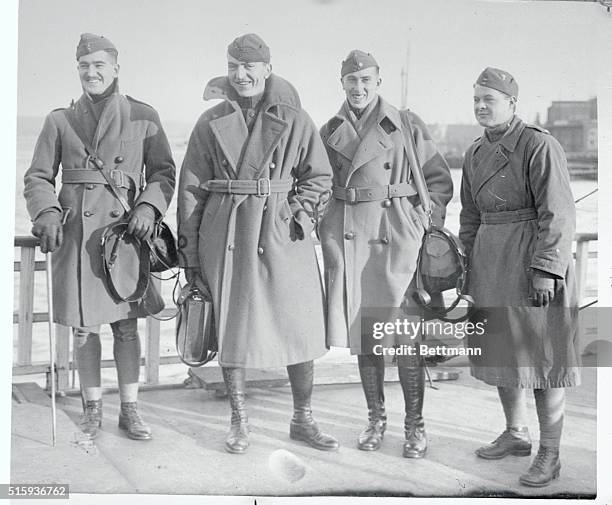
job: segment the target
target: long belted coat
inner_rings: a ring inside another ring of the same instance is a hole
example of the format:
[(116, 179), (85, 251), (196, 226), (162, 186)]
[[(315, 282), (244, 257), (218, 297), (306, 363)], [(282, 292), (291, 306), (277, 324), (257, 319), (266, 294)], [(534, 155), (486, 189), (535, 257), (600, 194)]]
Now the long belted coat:
[[(577, 313), (577, 297), (572, 256), (572, 244), (575, 228), (575, 210), (565, 156), (560, 145), (546, 130), (527, 124), (515, 116), (503, 138), (491, 143), (485, 134), (471, 146), (465, 155), (461, 193), (460, 237), (470, 255), (469, 293), (473, 296), (476, 306), (487, 311), (484, 335), (470, 337), (469, 346), (482, 348), (482, 357), (472, 356), (472, 375), (492, 385), (510, 387), (539, 388), (572, 386), (579, 383), (579, 368)], [(534, 268), (555, 276), (556, 296), (550, 307), (533, 307), (528, 295)]]
[[(72, 170), (98, 171), (89, 161), (84, 145), (67, 121), (64, 108), (51, 112), (46, 118), (35, 148), (32, 163), (25, 175), (24, 194), (30, 216), (34, 221), (45, 209), (54, 208), (62, 211), (65, 220), (62, 245), (52, 256), (54, 283), (54, 318), (57, 323), (69, 326), (90, 326), (146, 315), (137, 303), (117, 302), (112, 296), (105, 279), (101, 257), (100, 239), (105, 226), (123, 219), (124, 209), (107, 185), (99, 183), (63, 183), (58, 195), (56, 191), (60, 164), (63, 179), (88, 180), (87, 173), (81, 172), (77, 178)], [(173, 194), (175, 183), (175, 167), (169, 145), (157, 113), (151, 106), (115, 92), (109, 97), (100, 117), (91, 143), (108, 168), (124, 171), (124, 188), (120, 189), (132, 206), (145, 202), (153, 206), (161, 216), (165, 213)], [(120, 293), (134, 293), (139, 273), (136, 261), (117, 278)], [(85, 94), (73, 106), (76, 116), (80, 122), (93, 128), (90, 108), (86, 102), (91, 99)], [(140, 192), (141, 173), (146, 180), (146, 188)]]
[[(230, 83), (224, 78), (213, 79), (206, 88), (205, 97), (224, 98), (223, 102), (203, 113), (193, 130), (180, 174), (178, 201), (178, 223), (180, 256), (184, 267), (200, 267), (211, 289), (219, 347), (218, 359), (221, 366), (266, 368), (299, 363), (317, 358), (326, 352), (323, 289), (311, 235), (313, 227), (310, 210), (319, 204), (321, 194), (331, 187), (331, 169), (317, 131), (307, 113), (302, 109), (297, 93), (291, 84), (273, 73), (268, 80), (258, 113), (249, 132), (238, 104), (228, 97)], [(207, 191), (205, 184), (211, 180), (257, 180), (262, 178), (291, 181), (292, 189), (267, 196), (231, 194)]]
[[(400, 308), (415, 272), (417, 259), (427, 219), (420, 206), (415, 207), (407, 196), (389, 200), (353, 203), (337, 199), (332, 200), (321, 222), (320, 235), (323, 250), (328, 313), (328, 346), (350, 347), (352, 354), (370, 353), (371, 349), (362, 349), (361, 307)], [(445, 208), (452, 195), (452, 181), (447, 164), (436, 148), (422, 120), (414, 112), (400, 111), (378, 96), (379, 103), (371, 113), (376, 115), (374, 123), (361, 139), (352, 125), (344, 107), (322, 128), (321, 133), (333, 170), (335, 187), (369, 187), (410, 182), (411, 171), (404, 148), (404, 138), (401, 115), (405, 115), (410, 122), (416, 145), (417, 152), (435, 209), (433, 219), (440, 226), (445, 218)]]

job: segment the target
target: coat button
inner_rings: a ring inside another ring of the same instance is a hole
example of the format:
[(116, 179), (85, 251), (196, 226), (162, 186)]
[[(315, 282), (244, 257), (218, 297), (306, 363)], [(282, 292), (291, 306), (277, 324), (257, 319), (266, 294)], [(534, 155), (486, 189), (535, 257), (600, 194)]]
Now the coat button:
[(95, 187), (95, 185), (93, 184), (87, 184), (86, 187), (87, 190), (93, 190)]
[(255, 112), (254, 111), (250, 111), (248, 114), (249, 117), (253, 118), (255, 116)]
[(120, 217), (121, 214), (119, 210), (114, 210), (109, 214), (112, 215), (110, 216), (115, 218)]
[(231, 243), (228, 247), (229, 252), (230, 251), (233, 251), (235, 248), (236, 247), (232, 244)]
[(266, 203), (263, 207), (263, 210), (264, 212), (267, 211), (268, 206), (267, 205)]
[(390, 199), (385, 199), (384, 201), (383, 199), (382, 206), (386, 208), (387, 208), (391, 207), (392, 203)]
[(273, 162), (271, 162), (269, 166), (270, 169), (272, 169), (276, 168), (276, 164)]
[(223, 166), (227, 166), (228, 162), (226, 159), (223, 159), (221, 163)]
[(262, 247), (258, 247), (257, 251), (259, 255), (262, 255), (264, 253), (264, 249)]
[(355, 238), (356, 234), (353, 232), (348, 232), (344, 234), (344, 238), (347, 240), (353, 240)]
[(122, 163), (124, 160), (124, 158), (123, 157), (119, 155), (120, 156), (116, 156), (114, 160), (115, 163), (118, 164)]
[(380, 240), (382, 244), (387, 245), (389, 244), (389, 239), (386, 237), (382, 237)]
[(85, 217), (89, 217), (93, 215), (93, 212), (89, 211), (85, 211), (84, 214)]

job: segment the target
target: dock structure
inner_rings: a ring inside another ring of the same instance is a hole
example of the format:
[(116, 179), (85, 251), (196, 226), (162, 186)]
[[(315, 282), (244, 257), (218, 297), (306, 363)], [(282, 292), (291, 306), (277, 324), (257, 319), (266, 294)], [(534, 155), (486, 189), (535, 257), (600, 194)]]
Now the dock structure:
[[(424, 413), (430, 446), (425, 460), (402, 459), (403, 427), (403, 401), (396, 368), (387, 367), (385, 392), (389, 421), (382, 448), (373, 454), (356, 449), (356, 437), (366, 424), (367, 412), (356, 363), (321, 360), (315, 364), (314, 415), (323, 429), (340, 439), (341, 449), (336, 453), (324, 453), (288, 439), (288, 429), (293, 406), (285, 370), (248, 371), (247, 401), (252, 429), (251, 446), (245, 455), (230, 455), (223, 450), (230, 414), (218, 366), (214, 362), (198, 369), (183, 368), (181, 380), (160, 381), (160, 368), (180, 362), (177, 357), (160, 350), (161, 323), (154, 319), (145, 322), (144, 383), (138, 400), (144, 419), (153, 427), (154, 439), (148, 443), (129, 440), (117, 426), (119, 403), (116, 387), (105, 390), (103, 431), (94, 442), (86, 440), (76, 424), (82, 408), (78, 390), (70, 380), (73, 369), (68, 328), (58, 326), (57, 364), (58, 388), (57, 447), (51, 447), (50, 402), (44, 384), (28, 382), (28, 378), (48, 372), (48, 364), (32, 362), (32, 324), (48, 321), (48, 314), (35, 311), (33, 296), (35, 272), (45, 268), (44, 262), (35, 260), (36, 239), (18, 236), (14, 245), (20, 249), (15, 269), (19, 274), (19, 309), (14, 315), (17, 343), (12, 406), (11, 482), (70, 483), (72, 493), (137, 493), (258, 496), (447, 496), (458, 497), (525, 496), (592, 497), (596, 494), (597, 369), (584, 367), (582, 386), (569, 389), (561, 457), (563, 467), (560, 479), (544, 489), (529, 489), (518, 484), (518, 476), (528, 468), (531, 458), (510, 457), (499, 461), (485, 461), (473, 455), (476, 448), (494, 439), (504, 428), (504, 419), (495, 389), (471, 378), (467, 358), (453, 358), (451, 367), (432, 367), (433, 388), (427, 388)], [(575, 253), (578, 282), (582, 303), (594, 295), (585, 290), (588, 260), (596, 252), (588, 247), (597, 239), (597, 234), (577, 234)], [(306, 471), (302, 479), (290, 483), (270, 460), (281, 448), (300, 459)], [(528, 398), (529, 425), (537, 448), (537, 420), (533, 398)], [(105, 360), (102, 366), (113, 367), (112, 360)]]

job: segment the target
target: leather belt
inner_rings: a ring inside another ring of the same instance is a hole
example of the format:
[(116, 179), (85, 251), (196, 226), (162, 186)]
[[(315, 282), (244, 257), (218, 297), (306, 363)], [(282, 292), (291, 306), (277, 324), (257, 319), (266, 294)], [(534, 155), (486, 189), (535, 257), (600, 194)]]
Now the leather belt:
[[(70, 169), (66, 170), (62, 170), (62, 184), (81, 184), (85, 183), (102, 184), (108, 185), (108, 182), (99, 170), (87, 169)], [(118, 187), (122, 187), (128, 189), (132, 189), (137, 188), (138, 184), (136, 177), (140, 178), (141, 174), (129, 174), (120, 170), (113, 169), (109, 171), (110, 176)]]
[(481, 223), (488, 224), (503, 224), (526, 221), (537, 219), (538, 215), (535, 208), (523, 208), (518, 210), (495, 212), (487, 212), (481, 213)]
[(417, 192), (413, 185), (406, 183), (400, 183), (384, 186), (362, 187), (343, 187), (335, 186), (332, 188), (333, 196), (337, 199), (345, 201), (348, 203), (353, 203), (375, 201), (401, 197), (412, 197), (417, 195)]
[(232, 194), (251, 195), (255, 195), (259, 197), (266, 197), (273, 193), (288, 193), (292, 188), (294, 183), (293, 179), (271, 180), (267, 177), (254, 180), (218, 179), (210, 180), (200, 186), (203, 189), (210, 192), (216, 192)]

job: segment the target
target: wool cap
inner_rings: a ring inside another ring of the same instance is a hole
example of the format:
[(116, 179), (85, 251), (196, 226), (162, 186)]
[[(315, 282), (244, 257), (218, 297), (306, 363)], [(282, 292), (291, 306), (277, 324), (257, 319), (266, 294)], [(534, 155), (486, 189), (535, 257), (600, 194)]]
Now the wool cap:
[(238, 37), (228, 46), (228, 54), (240, 61), (245, 62), (259, 62), (270, 63), (270, 50), (262, 38), (252, 32)]
[(495, 89), (510, 96), (518, 97), (518, 84), (512, 75), (506, 71), (490, 67), (487, 67), (479, 76), (475, 84)]
[(351, 51), (342, 63), (341, 70), (341, 77), (344, 77), (346, 74), (359, 71), (371, 67), (379, 67), (379, 65), (371, 54), (357, 49)]
[(118, 53), (117, 49), (111, 41), (103, 36), (90, 33), (83, 33), (80, 37), (76, 52), (76, 57), (77, 61), (82, 56), (102, 50), (112, 53), (116, 56)]

